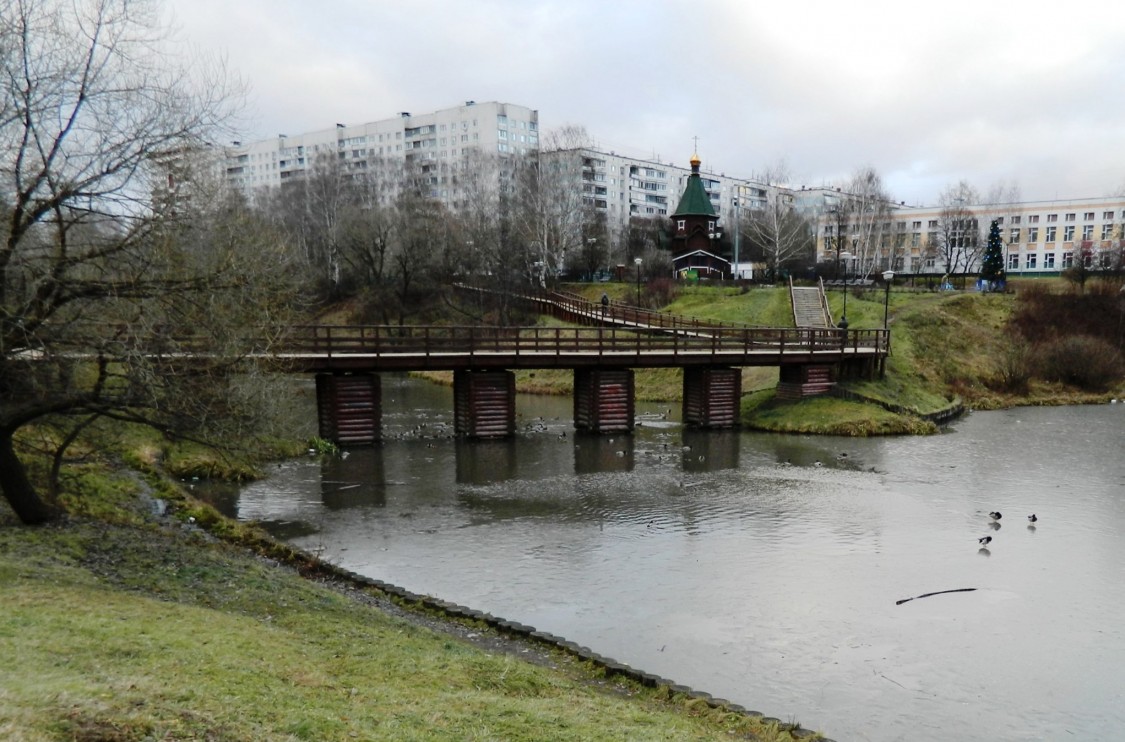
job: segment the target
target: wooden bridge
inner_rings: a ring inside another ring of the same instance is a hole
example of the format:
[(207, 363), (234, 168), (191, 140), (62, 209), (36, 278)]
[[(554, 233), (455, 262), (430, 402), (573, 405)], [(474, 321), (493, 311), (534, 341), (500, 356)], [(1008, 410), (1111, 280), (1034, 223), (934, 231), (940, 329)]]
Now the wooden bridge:
[(569, 328), (455, 326), (310, 326), (292, 328), (269, 354), (291, 372), (316, 373), (320, 436), (345, 445), (369, 444), (379, 440), (381, 419), (379, 372), (445, 370), (454, 372), (454, 418), (457, 435), (468, 437), (502, 437), (515, 432), (515, 369), (574, 369), (574, 421), (577, 429), (595, 433), (628, 432), (634, 428), (634, 368), (684, 368), (683, 415), (684, 424), (706, 428), (734, 427), (739, 419), (742, 366), (779, 366), (778, 397), (796, 398), (828, 392), (840, 373), (880, 375), (889, 349), (888, 331), (806, 327), (766, 328), (693, 319), (614, 303), (603, 304), (567, 294), (554, 293), (519, 297), (541, 310), (586, 326)]

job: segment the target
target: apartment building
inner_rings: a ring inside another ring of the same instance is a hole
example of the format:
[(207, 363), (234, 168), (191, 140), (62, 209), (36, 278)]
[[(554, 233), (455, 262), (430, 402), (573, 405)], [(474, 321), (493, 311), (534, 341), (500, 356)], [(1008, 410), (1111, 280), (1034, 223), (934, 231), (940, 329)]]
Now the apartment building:
[(235, 142), (224, 150), (225, 178), (230, 185), (248, 195), (261, 188), (274, 187), (305, 176), (320, 157), (332, 157), (347, 171), (387, 182), (386, 198), (392, 198), (405, 173), (413, 176), (414, 182), (428, 186), (431, 195), (454, 207), (467, 195), (460, 190), (458, 174), (484, 160), (480, 155), (526, 155), (539, 151), (539, 119), (537, 110), (509, 103), (465, 101), (464, 105), (422, 114), (402, 112), (395, 116), (357, 125), (338, 123), (332, 128), (292, 135), (280, 134), (274, 138), (249, 143)]
[[(565, 163), (565, 171), (581, 173), (574, 187), (580, 189), (585, 200), (599, 213), (604, 214), (611, 233), (618, 232), (627, 226), (630, 218), (668, 218), (676, 206), (692, 173), (691, 165), (680, 166), (655, 160), (632, 157), (593, 147), (582, 147), (541, 153), (541, 158), (546, 162), (556, 159)], [(736, 198), (740, 200), (740, 209), (765, 208), (770, 187), (749, 179), (731, 177), (711, 171), (701, 171), (700, 176), (706, 194), (718, 218), (733, 225)]]
[[(1073, 266), (1077, 256), (1083, 255), (1086, 261), (1099, 266), (1118, 259), (1125, 237), (1125, 197), (1108, 197), (965, 206), (959, 209), (954, 224), (949, 224), (950, 214), (941, 207), (914, 207), (889, 203), (889, 217), (877, 228), (879, 245), (873, 248), (868, 268), (876, 270), (890, 269), (910, 274), (939, 274), (945, 271), (942, 240), (960, 240), (964, 249), (974, 256), (968, 272), (977, 271), (991, 223), (995, 220), (1001, 229), (1005, 245), (1005, 268), (1010, 275), (1043, 275), (1056, 274)], [(847, 215), (838, 223), (839, 215), (829, 209), (819, 215), (817, 248), (818, 260), (827, 263), (837, 259), (837, 248), (841, 246), (844, 253), (851, 256), (858, 225)], [(842, 240), (835, 239), (838, 231), (844, 236)]]

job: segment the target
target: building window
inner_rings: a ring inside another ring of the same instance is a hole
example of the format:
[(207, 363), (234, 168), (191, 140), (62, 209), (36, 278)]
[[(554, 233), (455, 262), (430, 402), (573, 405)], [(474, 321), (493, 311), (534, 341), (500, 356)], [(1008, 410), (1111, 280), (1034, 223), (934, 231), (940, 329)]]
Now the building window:
[(1004, 216), (999, 216), (1001, 217), (997, 217), (995, 221), (999, 225), (1003, 225), (1004, 223)]
[(1037, 256), (1034, 254), (1028, 254), (1026, 257), (1026, 269), (1035, 269), (1037, 266)]
[(1047, 218), (1048, 223), (1049, 222), (1057, 222), (1057, 214), (1049, 214)]
[(1075, 221), (1076, 215), (1075, 213), (1067, 213), (1064, 218), (1066, 222), (1067, 221), (1070, 222)]
[(1112, 221), (1114, 217), (1114, 211), (1107, 211), (1103, 213), (1103, 219), (1108, 221)]
[(916, 230), (920, 230), (922, 225), (921, 221), (913, 221), (912, 224), (912, 229), (918, 231)]
[(938, 225), (937, 224), (937, 220), (929, 220), (928, 223), (928, 228), (931, 229), (936, 229)]
[(1063, 270), (1072, 268), (1073, 262), (1073, 252), (1064, 252), (1062, 255), (1062, 266)]
[(1014, 244), (1019, 242), (1020, 228), (1011, 228), (1010, 233), (1009, 244)]
[(1085, 212), (1084, 215), (1084, 221), (1093, 221), (1095, 217), (1095, 212)]
[(1107, 240), (1112, 239), (1113, 228), (1113, 224), (1102, 224), (1101, 240)]
[(1027, 241), (1030, 243), (1034, 243), (1038, 241), (1038, 227), (1028, 227)]
[(912, 234), (911, 243), (911, 247), (918, 247), (920, 244), (920, 233), (916, 232)]
[(677, 220), (676, 224), (679, 231), (681, 231), (685, 229), (685, 220), (681, 219)]
[(1019, 262), (1019, 257), (1018, 253), (1008, 253), (1008, 270), (1018, 270)]
[(1043, 265), (1044, 269), (1053, 270), (1055, 266), (1055, 255), (1052, 251), (1044, 254), (1044, 263)]
[(1048, 243), (1054, 243), (1056, 240), (1057, 226), (1048, 226), (1046, 229), (1046, 234), (1045, 241)]
[(1020, 224), (1021, 222), (1021, 217), (1017, 215), (1018, 216), (1012, 216), (1011, 219), (1011, 224)]
[(1039, 215), (1032, 215), (1030, 216), (1029, 217), (1029, 223), (1034, 224), (1038, 224), (1039, 222)]
[(1083, 226), (1083, 230), (1082, 237), (1083, 240), (1091, 240), (1093, 237), (1093, 231), (1094, 225), (1088, 224)]
[(1075, 228), (1074, 225), (1068, 225), (1064, 227), (1064, 241), (1068, 242), (1073, 241), (1074, 233)]

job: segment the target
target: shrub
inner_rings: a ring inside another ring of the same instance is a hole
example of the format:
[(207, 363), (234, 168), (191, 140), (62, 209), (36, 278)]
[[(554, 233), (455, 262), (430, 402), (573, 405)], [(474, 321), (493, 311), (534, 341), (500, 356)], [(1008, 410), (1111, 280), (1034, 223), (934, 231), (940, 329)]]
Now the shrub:
[(1110, 343), (1103, 339), (1082, 335), (1073, 335), (1046, 341), (1038, 346), (1035, 354), (1037, 375), (1049, 381), (1057, 381), (1090, 391), (1103, 391), (1122, 376), (1123, 362), (1121, 353)]
[(1020, 338), (1012, 338), (1010, 342), (999, 351), (995, 373), (990, 385), (1000, 390), (1018, 394), (1026, 393), (1029, 382), (1033, 374), (1033, 370), (1030, 346)]

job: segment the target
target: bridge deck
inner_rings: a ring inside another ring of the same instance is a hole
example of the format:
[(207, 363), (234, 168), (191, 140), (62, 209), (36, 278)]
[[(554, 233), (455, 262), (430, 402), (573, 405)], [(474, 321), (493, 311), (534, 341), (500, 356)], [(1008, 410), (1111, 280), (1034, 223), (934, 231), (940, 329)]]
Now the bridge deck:
[(619, 328), (531, 328), (383, 326), (320, 326), (297, 328), (271, 354), (294, 371), (375, 371), (452, 370), (462, 368), (497, 368), (520, 369), (600, 367), (678, 367), (700, 365), (773, 366), (878, 358), (886, 354), (886, 331), (880, 330), (737, 328), (711, 328), (704, 332), (652, 334)]

